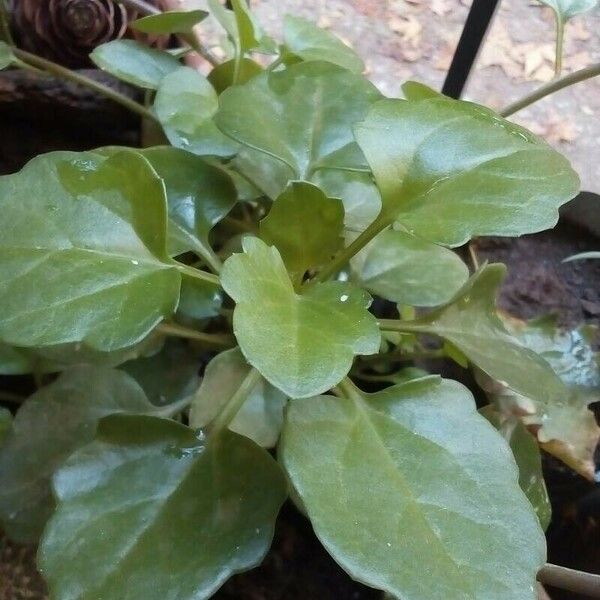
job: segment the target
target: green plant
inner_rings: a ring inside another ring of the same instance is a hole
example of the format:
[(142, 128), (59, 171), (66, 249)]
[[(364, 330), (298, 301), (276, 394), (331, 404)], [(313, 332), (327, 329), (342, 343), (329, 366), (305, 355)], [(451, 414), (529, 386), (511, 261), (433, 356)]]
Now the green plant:
[[(597, 384), (596, 358), (583, 337), (588, 380), (572, 382), (561, 368), (572, 350), (552, 325), (504, 323), (496, 312), (495, 297), (506, 272), (502, 264), (484, 265), (472, 273), (452, 249), (482, 235), (518, 236), (554, 226), (559, 207), (577, 194), (578, 179), (566, 160), (540, 139), (483, 106), (449, 99), (418, 83), (404, 84), (405, 100), (384, 98), (362, 74), (362, 62), (350, 48), (301, 19), (287, 18), (281, 46), (263, 34), (243, 0), (233, 0), (233, 12), (212, 1), (210, 9), (232, 39), (233, 56), (205, 77), (174, 56), (131, 41), (114, 41), (95, 50), (91, 59), (115, 76), (147, 90), (151, 105), (143, 106), (84, 77), (5, 44), (0, 49), (3, 64), (24, 65), (91, 86), (161, 126), (170, 145), (143, 149), (105, 148), (83, 153), (57, 152), (37, 157), (18, 173), (0, 178), (0, 371), (6, 375), (32, 374), (40, 389), (23, 403), (13, 421), (2, 411), (0, 515), (8, 535), (23, 542), (40, 540), (39, 565), (56, 600), (196, 599), (209, 597), (230, 575), (258, 565), (269, 547), (278, 510), (289, 494), (307, 514), (327, 550), (354, 578), (401, 598), (535, 598), (535, 576), (546, 560), (542, 526), (548, 525), (549, 506), (541, 472), (538, 443), (590, 477), (594, 420), (579, 392)], [(426, 357), (447, 357), (474, 368), (493, 402), (480, 415), (471, 394), (462, 384), (406, 366)], [(196, 50), (201, 46), (192, 30), (204, 12), (150, 15), (137, 24), (143, 31), (178, 33)], [(276, 57), (266, 69), (247, 56), (253, 51)], [(591, 431), (587, 446), (576, 445), (582, 424)], [(209, 360), (201, 383), (197, 366)], [(11, 392), (1, 396), (8, 402), (21, 401)], [(386, 301), (369, 311), (374, 296)]]

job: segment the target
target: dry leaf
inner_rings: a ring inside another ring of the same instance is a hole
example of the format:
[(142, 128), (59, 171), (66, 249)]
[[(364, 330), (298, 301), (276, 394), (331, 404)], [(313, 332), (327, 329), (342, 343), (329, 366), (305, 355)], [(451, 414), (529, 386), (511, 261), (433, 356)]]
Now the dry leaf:
[(406, 17), (393, 17), (390, 21), (389, 27), (390, 25), (391, 30), (399, 34), (402, 41), (414, 48), (418, 47), (421, 41), (422, 35), (422, 25), (413, 15)]

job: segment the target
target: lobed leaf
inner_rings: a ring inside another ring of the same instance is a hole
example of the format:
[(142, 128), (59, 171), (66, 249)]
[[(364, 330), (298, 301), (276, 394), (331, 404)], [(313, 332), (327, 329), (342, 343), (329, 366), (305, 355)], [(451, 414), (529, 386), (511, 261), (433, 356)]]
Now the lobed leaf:
[(536, 598), (535, 576), (545, 559), (545, 541), (534, 511), (517, 484), (517, 471), (508, 446), (478, 412), (470, 392), (456, 382), (430, 377), (395, 386), (375, 394), (354, 393), (344, 398), (325, 396), (289, 403), (280, 450), (284, 466), (307, 511), (317, 536), (336, 560), (353, 578), (398, 597), (428, 600), (432, 598), (510, 600)]
[(110, 351), (130, 346), (142, 340), (164, 317), (173, 313), (177, 306), (181, 277), (166, 251), (167, 225), (167, 208), (163, 183), (143, 157), (127, 150), (108, 159), (94, 154), (58, 152), (37, 157), (18, 173), (0, 178), (0, 200), (4, 217), (0, 223), (0, 303), (3, 308), (0, 318), (0, 339), (9, 345), (38, 346), (83, 342), (97, 350)]
[[(235, 348), (221, 353), (212, 359), (206, 369), (201, 385), (194, 396), (190, 412), (190, 426), (194, 428), (203, 428), (213, 421), (223, 407), (237, 391), (251, 369), (239, 349)], [(259, 445), (268, 448), (275, 446), (279, 437), (283, 421), (283, 411), (288, 399), (280, 391), (261, 378), (249, 395), (229, 426), (231, 430), (251, 439)]]
[(343, 244), (344, 208), (341, 200), (327, 197), (323, 191), (313, 184), (298, 181), (290, 183), (273, 204), (268, 215), (260, 223), (260, 236), (267, 244), (276, 246), (289, 272), (301, 280), (306, 270), (323, 265), (333, 257)]
[(475, 236), (491, 235), (514, 236), (540, 231), (554, 226), (558, 219), (558, 208), (578, 193), (579, 180), (566, 159), (544, 142), (524, 129), (501, 118), (492, 111), (479, 105), (437, 96), (416, 101), (386, 99), (374, 104), (364, 121), (355, 127), (356, 138), (371, 167), (382, 196), (383, 205), (381, 218), (386, 221), (397, 220), (411, 232), (431, 241), (448, 246), (460, 246)]
[(20, 408), (14, 420), (13, 426), (0, 450), (0, 518), (3, 528), (10, 537), (20, 542), (30, 543), (36, 541), (55, 506), (50, 485), (51, 477), (59, 466), (77, 449), (93, 439), (97, 423), (102, 418), (112, 413), (127, 412), (149, 413), (153, 410), (142, 390), (132, 378), (123, 372), (97, 367), (88, 366), (75, 368), (62, 374), (56, 381), (33, 394)]
[(278, 251), (256, 238), (246, 237), (243, 241), (244, 254), (235, 254), (226, 261), (221, 277), (223, 288), (236, 302), (233, 323), (235, 335), (246, 360), (253, 366), (271, 383), (292, 398), (309, 397), (329, 389), (340, 381), (349, 370), (355, 354), (374, 354), (379, 350), (380, 336), (375, 317), (367, 311), (371, 298), (362, 291), (342, 282), (331, 282), (315, 285), (296, 293)]
[(100, 425), (96, 440), (70, 458), (53, 480), (59, 505), (44, 534), (39, 553), (39, 564), (53, 595), (64, 600), (83, 600), (87, 598), (108, 598), (112, 600), (163, 599), (198, 600), (209, 598), (230, 575), (259, 565), (271, 542), (276, 515), (286, 495), (286, 482), (279, 467), (269, 454), (246, 438), (227, 431), (203, 444), (189, 428), (171, 421), (148, 417), (121, 416), (105, 419)]

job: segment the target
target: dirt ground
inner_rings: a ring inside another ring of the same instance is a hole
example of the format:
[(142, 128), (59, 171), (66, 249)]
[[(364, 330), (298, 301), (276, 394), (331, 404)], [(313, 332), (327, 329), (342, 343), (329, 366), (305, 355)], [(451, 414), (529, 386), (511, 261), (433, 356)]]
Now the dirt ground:
[[(279, 34), (284, 13), (293, 13), (309, 18), (336, 33), (356, 49), (366, 62), (369, 77), (388, 95), (399, 95), (400, 86), (406, 79), (414, 79), (440, 89), (469, 9), (470, 0), (326, 0), (252, 0), (253, 7), (268, 33)], [(502, 0), (465, 94), (467, 98), (499, 109), (553, 78), (554, 30), (552, 11), (534, 0)], [(570, 158), (581, 177), (583, 189), (600, 194), (600, 77), (561, 92), (518, 114), (514, 120), (540, 134)], [(600, 61), (600, 5), (594, 11), (571, 21), (566, 32), (564, 74)]]

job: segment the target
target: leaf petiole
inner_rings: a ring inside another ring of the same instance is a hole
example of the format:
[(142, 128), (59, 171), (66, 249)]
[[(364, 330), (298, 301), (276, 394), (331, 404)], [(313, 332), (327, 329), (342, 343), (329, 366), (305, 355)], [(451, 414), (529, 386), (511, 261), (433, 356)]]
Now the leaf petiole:
[(185, 410), (190, 406), (193, 400), (193, 396), (190, 396), (162, 407), (158, 407), (153, 413), (154, 416), (168, 418), (172, 418), (183, 412)]
[(500, 116), (504, 117), (508, 117), (547, 96), (577, 83), (594, 77), (600, 75), (600, 63), (596, 63), (592, 65), (569, 74), (561, 78), (556, 79), (542, 86), (530, 94), (499, 111)]
[(248, 396), (259, 382), (261, 375), (257, 369), (252, 368), (244, 379), (236, 392), (226, 404), (220, 412), (215, 418), (209, 427), (211, 434), (216, 434), (226, 428), (235, 417), (246, 400)]
[(176, 262), (176, 266), (179, 271), (190, 277), (206, 282), (216, 285), (220, 285), (220, 280), (218, 276), (195, 268), (181, 263)]
[(225, 348), (230, 348), (235, 346), (235, 340), (233, 336), (225, 334), (210, 334), (185, 327), (175, 323), (161, 323), (156, 327), (156, 331), (164, 335), (197, 341), (211, 346), (215, 346)]

